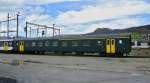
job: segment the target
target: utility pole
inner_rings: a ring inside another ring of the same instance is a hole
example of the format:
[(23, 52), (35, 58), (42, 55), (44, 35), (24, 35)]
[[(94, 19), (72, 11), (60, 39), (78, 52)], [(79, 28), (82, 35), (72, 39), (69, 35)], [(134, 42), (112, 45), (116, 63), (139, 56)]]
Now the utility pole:
[(55, 32), (54, 34), (55, 29), (54, 31), (55, 27), (55, 24), (53, 24), (53, 39), (54, 37)]
[(58, 30), (59, 32), (59, 37), (60, 35), (60, 29)]
[(17, 18), (17, 26), (16, 35), (17, 39), (18, 37), (19, 31), (18, 33), (19, 29), (19, 13), (18, 11)]
[[(17, 15), (17, 19), (16, 18), (14, 19), (9, 19), (11, 18), (9, 13), (8, 12), (7, 19), (8, 20), (0, 21), (0, 27), (2, 23), (7, 23), (6, 26), (7, 26), (7, 30), (5, 31), (0, 31), (0, 33), (6, 33), (7, 37), (9, 38), (11, 32), (16, 32), (16, 37), (18, 37), (18, 33), (19, 21), (18, 20), (19, 14)], [(10, 27), (10, 21), (14, 21), (12, 20), (17, 20), (17, 26), (17, 30), (14, 31), (9, 29)]]
[(47, 26), (45, 24), (45, 38), (47, 35), (47, 27), (46, 29)]
[(31, 26), (30, 28), (30, 39), (31, 37)]
[(8, 19), (7, 24), (7, 36), (9, 39), (9, 17), (10, 19), (9, 14), (8, 12), (7, 21)]
[(28, 33), (28, 29), (27, 31), (28, 27), (27, 29), (28, 25), (27, 27), (28, 23), (26, 21), (25, 33), (26, 31), (26, 39), (28, 35), (27, 36)]
[[(28, 30), (28, 24), (31, 25), (33, 25), (39, 27), (36, 29), (31, 29), (31, 27), (29, 27), (30, 31), (29, 30), (31, 36), (31, 30), (36, 30), (37, 32), (37, 38), (39, 36), (38, 32), (40, 31), (38, 30), (42, 30), (42, 37), (47, 37), (47, 30), (48, 28), (53, 30), (52, 35), (54, 39), (56, 29), (57, 31), (59, 31), (59, 35), (60, 33), (60, 29), (57, 29), (55, 28), (55, 24), (54, 23), (52, 27), (49, 27), (45, 25), (41, 25), (33, 23), (27, 22), (26, 23), (26, 27)], [(27, 30), (26, 32), (26, 38), (27, 36)], [(43, 28), (39, 28), (40, 27), (44, 27)]]
[(39, 31), (39, 27), (38, 25), (37, 32), (37, 39), (38, 37)]

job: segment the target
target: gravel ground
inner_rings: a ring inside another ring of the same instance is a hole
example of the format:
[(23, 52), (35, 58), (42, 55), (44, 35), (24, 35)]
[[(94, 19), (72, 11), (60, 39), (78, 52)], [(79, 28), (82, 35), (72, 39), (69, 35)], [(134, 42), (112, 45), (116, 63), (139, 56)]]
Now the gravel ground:
[(0, 77), (4, 77), (13, 79), (17, 79), (17, 83), (150, 83), (149, 79), (150, 77), (150, 58), (119, 58), (99, 57), (90, 57), (70, 56), (55, 56), (29, 55), (9, 54), (0, 54), (0, 62), (4, 61), (2, 60), (4, 59), (8, 59), (10, 63), (11, 62), (15, 59), (23, 58), (25, 62), (26, 63), (22, 65), (18, 65), (4, 64), (0, 63)]
[(132, 48), (131, 55), (136, 56), (143, 56), (150, 57), (150, 48), (134, 48), (133, 50)]

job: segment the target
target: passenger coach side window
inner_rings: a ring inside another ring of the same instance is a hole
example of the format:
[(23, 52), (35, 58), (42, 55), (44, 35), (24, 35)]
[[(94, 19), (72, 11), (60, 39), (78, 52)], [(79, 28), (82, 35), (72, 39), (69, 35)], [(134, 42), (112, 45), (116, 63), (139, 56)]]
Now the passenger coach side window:
[(32, 45), (33, 47), (37, 45), (36, 44), (35, 42), (32, 42)]
[(64, 47), (67, 46), (67, 42), (62, 42), (62, 46)]
[(76, 41), (72, 41), (72, 46), (78, 46), (78, 43)]
[(101, 44), (101, 41), (97, 41), (98, 44)]
[(50, 42), (49, 44), (49, 41), (46, 41), (45, 44), (45, 46), (49, 46)]
[(39, 42), (38, 45), (40, 47), (44, 46), (43, 45), (43, 42)]
[(119, 40), (119, 44), (122, 44), (122, 40)]
[(58, 46), (58, 42), (54, 41), (56, 42), (53, 42), (52, 46)]
[(83, 44), (83, 46), (90, 46), (90, 42), (88, 41), (84, 41)]

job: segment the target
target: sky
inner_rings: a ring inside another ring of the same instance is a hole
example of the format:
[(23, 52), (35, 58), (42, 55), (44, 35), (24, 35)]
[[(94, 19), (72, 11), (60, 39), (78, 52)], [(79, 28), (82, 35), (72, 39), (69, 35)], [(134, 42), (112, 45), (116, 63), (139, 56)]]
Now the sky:
[[(18, 11), (20, 12), (20, 16), (19, 20), (20, 24), (19, 27), (20, 35), (24, 35), (24, 31), (25, 23), (26, 21), (34, 23), (41, 24), (49, 26), (52, 26), (52, 24), (56, 24), (56, 28), (60, 28), (61, 30), (61, 34), (82, 34), (92, 32), (98, 28), (104, 28), (119, 29), (123, 29), (131, 27), (146, 25), (150, 24), (150, 0), (0, 0), (0, 21), (6, 20), (7, 14), (9, 12), (11, 18), (15, 18)], [(12, 20), (12, 22), (10, 22), (10, 29), (14, 30), (15, 28), (15, 24)], [(6, 30), (6, 23), (2, 23), (4, 24), (1, 24), (1, 30)], [(51, 34), (51, 31), (48, 32)]]

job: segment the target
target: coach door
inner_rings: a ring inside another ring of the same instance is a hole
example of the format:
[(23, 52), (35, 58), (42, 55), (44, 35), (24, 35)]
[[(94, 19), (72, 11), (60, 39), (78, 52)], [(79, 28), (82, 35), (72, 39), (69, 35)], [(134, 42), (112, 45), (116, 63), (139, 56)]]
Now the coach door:
[(24, 51), (24, 43), (25, 42), (21, 41), (19, 43), (19, 51), (22, 52)]
[(116, 44), (115, 39), (106, 39), (106, 53), (110, 53), (114, 54), (116, 50), (115, 47), (116, 49), (115, 44), (116, 46), (115, 42)]
[(9, 48), (8, 43), (9, 42), (4, 42), (4, 49), (2, 50), (7, 51), (8, 51), (8, 46)]

